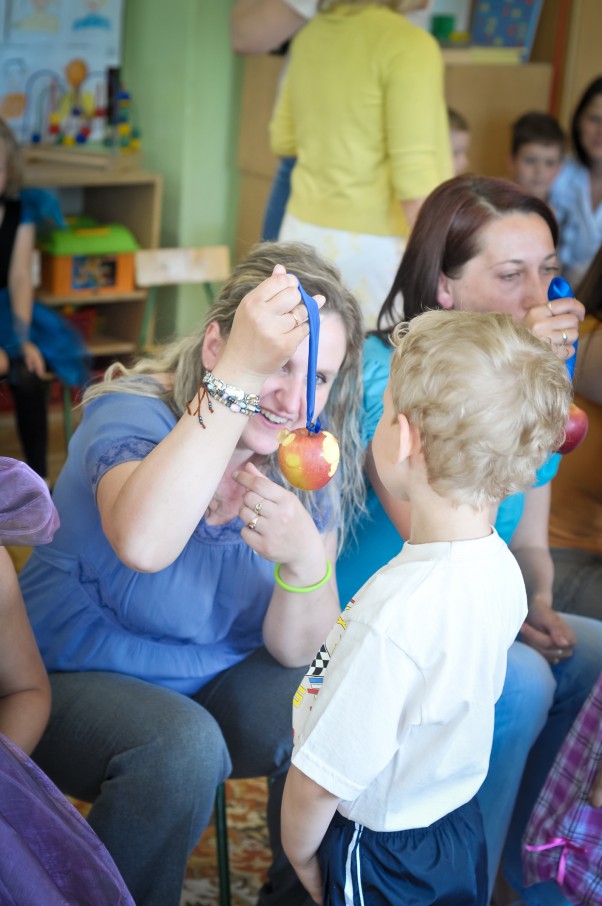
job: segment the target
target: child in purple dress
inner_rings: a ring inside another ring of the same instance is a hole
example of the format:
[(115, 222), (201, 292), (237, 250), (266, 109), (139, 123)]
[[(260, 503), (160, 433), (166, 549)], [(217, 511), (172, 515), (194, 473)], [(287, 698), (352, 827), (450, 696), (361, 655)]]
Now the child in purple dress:
[(133, 906), (133, 901), (106, 849), (85, 821), (51, 782), (28, 757), (40, 738), (48, 720), (50, 705), (50, 690), (47, 676), (28, 621), (15, 570), (5, 545), (45, 544), (51, 540), (60, 522), (44, 481), (22, 462), (0, 456), (0, 903), (12, 906), (61, 906), (75, 902), (87, 906)]

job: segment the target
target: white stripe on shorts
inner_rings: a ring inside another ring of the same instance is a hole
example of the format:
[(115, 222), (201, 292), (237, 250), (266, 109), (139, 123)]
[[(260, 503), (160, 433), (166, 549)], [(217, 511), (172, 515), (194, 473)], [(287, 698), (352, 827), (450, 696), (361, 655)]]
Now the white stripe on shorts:
[(363, 829), (361, 825), (355, 822), (355, 830), (351, 841), (348, 850), (345, 868), (345, 886), (344, 890), (345, 898), (345, 906), (354, 906), (353, 889), (353, 874), (354, 848), (355, 850), (355, 866), (357, 878), (357, 883), (360, 899), (359, 906), (364, 906), (364, 902), (361, 884), (360, 853), (359, 854), (360, 847), (359, 842)]

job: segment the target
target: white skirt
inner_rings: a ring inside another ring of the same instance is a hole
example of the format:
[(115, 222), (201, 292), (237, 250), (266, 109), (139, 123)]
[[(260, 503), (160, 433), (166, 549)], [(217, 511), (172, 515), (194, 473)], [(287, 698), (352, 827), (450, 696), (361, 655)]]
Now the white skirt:
[(279, 235), (279, 241), (304, 242), (312, 246), (339, 269), (344, 283), (357, 299), (362, 310), (366, 330), (374, 329), (379, 311), (390, 290), (405, 248), (405, 240), (398, 236), (380, 236), (372, 234), (363, 234), (321, 227), (301, 221), (286, 212)]

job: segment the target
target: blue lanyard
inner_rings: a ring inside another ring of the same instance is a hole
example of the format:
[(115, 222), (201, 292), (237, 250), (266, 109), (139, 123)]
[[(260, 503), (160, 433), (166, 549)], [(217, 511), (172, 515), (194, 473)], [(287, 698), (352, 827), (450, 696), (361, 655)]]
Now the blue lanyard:
[(318, 434), (321, 430), (320, 419), (313, 420), (315, 404), (317, 362), (320, 328), (319, 308), (316, 302), (304, 289), (300, 282), (298, 286), (303, 302), (307, 308), (309, 329), (309, 347), (307, 381), (307, 420), (306, 425), (308, 433)]
[[(551, 282), (548, 288), (548, 301), (565, 298), (569, 298), (574, 296), (572, 289), (568, 282), (563, 277), (554, 277)], [(573, 380), (576, 360), (577, 345), (577, 341), (574, 342), (575, 352), (571, 358), (567, 360), (566, 365), (570, 379)]]

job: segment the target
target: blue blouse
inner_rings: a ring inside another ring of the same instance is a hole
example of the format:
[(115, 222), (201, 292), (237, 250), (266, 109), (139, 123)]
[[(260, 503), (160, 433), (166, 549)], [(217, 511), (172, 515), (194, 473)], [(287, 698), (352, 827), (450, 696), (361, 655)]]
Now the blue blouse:
[(551, 187), (549, 201), (558, 220), (560, 231), (558, 254), (564, 275), (575, 288), (584, 275), (602, 242), (602, 202), (592, 209), (590, 175), (588, 169), (577, 160), (568, 159)]
[[(62, 523), (51, 544), (35, 549), (20, 577), (22, 591), (42, 656), (49, 671), (105, 670), (125, 673), (191, 695), (219, 673), (263, 645), (262, 622), (274, 589), (273, 564), (252, 551), (239, 536), (243, 524), (238, 517), (220, 526), (208, 525), (203, 517), (180, 555), (171, 565), (154, 574), (136, 572), (121, 563), (103, 533), (95, 496), (99, 479), (115, 464), (142, 459), (175, 427), (176, 417), (162, 400), (136, 395), (111, 393), (90, 403), (70, 444), (68, 458), (56, 484), (53, 496)], [(320, 531), (326, 527), (327, 515), (323, 506), (324, 524), (315, 521)]]
[[(337, 561), (337, 577), (341, 606), (345, 606), (351, 598), (373, 573), (399, 553), (403, 541), (382, 507), (374, 490), (369, 487), (367, 497), (367, 512), (355, 525), (356, 539), (347, 543)], [(392, 349), (373, 336), (365, 340), (363, 358), (363, 385), (362, 438), (365, 446), (372, 440), (383, 409), (382, 398), (388, 379)], [(495, 525), (498, 533), (508, 544), (523, 514), (525, 493), (517, 493), (510, 496), (500, 503)], [(553, 453), (537, 473), (536, 487), (552, 480), (558, 469), (561, 457)]]

